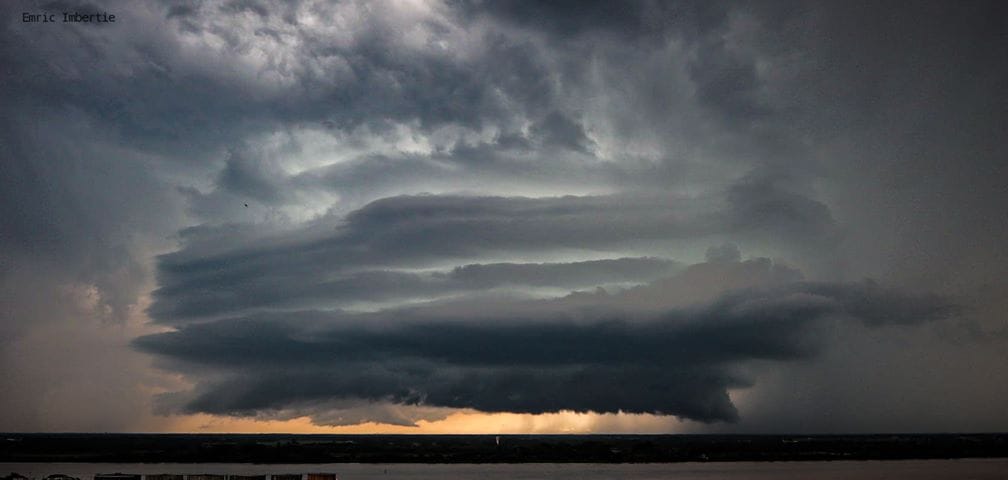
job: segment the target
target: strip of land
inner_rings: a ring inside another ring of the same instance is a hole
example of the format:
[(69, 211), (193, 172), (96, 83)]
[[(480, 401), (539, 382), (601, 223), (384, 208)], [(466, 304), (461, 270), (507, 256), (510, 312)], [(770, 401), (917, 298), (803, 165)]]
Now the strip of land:
[(868, 435), (827, 435), (805, 436), (777, 435), (389, 435), (297, 435), (275, 434), (249, 435), (210, 434), (37, 434), (9, 433), (0, 435), (0, 462), (237, 463), (591, 463), (729, 461), (862, 460), (1008, 457), (1008, 434)]

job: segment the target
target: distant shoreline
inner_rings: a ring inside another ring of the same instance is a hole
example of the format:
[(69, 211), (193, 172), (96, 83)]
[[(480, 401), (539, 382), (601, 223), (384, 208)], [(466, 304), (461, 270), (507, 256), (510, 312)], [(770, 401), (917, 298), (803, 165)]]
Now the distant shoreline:
[(781, 435), (320, 435), (264, 434), (44, 434), (4, 433), (0, 436), (0, 463), (56, 462), (67, 463), (245, 463), (268, 464), (374, 463), (393, 464), (625, 463), (735, 462), (862, 460), (904, 460), (982, 458), (1008, 458), (1008, 434)]

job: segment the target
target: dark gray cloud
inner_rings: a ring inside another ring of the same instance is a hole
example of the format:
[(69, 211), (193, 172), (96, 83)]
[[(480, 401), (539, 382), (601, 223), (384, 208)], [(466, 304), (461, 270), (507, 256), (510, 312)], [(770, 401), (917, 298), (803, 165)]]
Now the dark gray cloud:
[(544, 32), (556, 41), (578, 41), (585, 37), (602, 36), (611, 41), (637, 40), (643, 37), (657, 40), (676, 35), (691, 36), (719, 28), (727, 19), (728, 8), (718, 2), (681, 2), (677, 3), (644, 0), (624, 2), (618, 4), (602, 1), (585, 1), (531, 2), (513, 1), (491, 2), (469, 1), (457, 2), (464, 15), (491, 17), (498, 21), (535, 31)]
[(586, 153), (592, 146), (592, 141), (586, 136), (583, 126), (577, 122), (557, 112), (552, 112), (532, 125), (530, 129), (534, 137), (538, 139), (547, 146), (555, 146)]
[(418, 273), (389, 270), (372, 270), (337, 273), (339, 265), (316, 264), (314, 270), (284, 275), (277, 266), (266, 273), (246, 278), (236, 278), (225, 283), (215, 279), (208, 282), (199, 280), (166, 284), (153, 292), (155, 302), (147, 312), (154, 318), (171, 323), (195, 317), (212, 316), (259, 308), (326, 307), (352, 305), (356, 302), (375, 302), (417, 299), (432, 299), (450, 295), (504, 287), (527, 288), (531, 287), (584, 288), (603, 284), (624, 282), (639, 283), (670, 275), (681, 266), (675, 261), (652, 258), (621, 258), (617, 259), (565, 263), (533, 264), (504, 263), (463, 265), (447, 271)]
[(648, 364), (665, 366), (687, 362), (703, 363), (752, 358), (790, 358), (801, 354), (791, 335), (800, 336), (802, 325), (830, 315), (847, 315), (871, 325), (914, 324), (946, 318), (957, 308), (941, 297), (908, 295), (867, 284), (796, 283), (772, 289), (733, 291), (703, 307), (662, 312), (656, 318), (608, 319), (607, 315), (641, 316), (632, 310), (609, 313), (606, 302), (619, 302), (604, 295), (593, 299), (603, 313), (592, 315), (582, 304), (580, 310), (590, 316), (575, 321), (552, 317), (554, 309), (549, 303), (536, 305), (547, 313), (528, 312), (535, 318), (493, 317), (493, 312), (480, 312), (477, 324), (466, 323), (477, 315), (465, 309), (476, 306), (464, 304), (446, 314), (451, 305), (435, 308), (433, 315), (425, 308), (364, 313), (291, 312), (181, 326), (177, 332), (147, 336), (138, 344), (157, 352), (197, 363), (259, 366), (306, 362), (324, 364), (328, 358), (333, 361), (380, 361), (412, 357), (465, 365), (485, 365)]
[[(677, 415), (702, 421), (735, 420), (737, 414), (722, 386), (743, 384), (724, 372), (693, 369), (686, 371), (610, 368), (574, 368), (567, 371), (516, 368), (502, 371), (468, 370), (458, 372), (442, 369), (409, 368), (392, 372), (373, 367), (374, 372), (362, 371), (343, 375), (330, 372), (270, 375), (266, 374), (204, 386), (204, 392), (188, 403), (186, 411), (238, 415), (249, 415), (296, 406), (305, 402), (331, 398), (334, 392), (346, 392), (359, 398), (402, 404), (443, 405), (460, 408), (476, 406), (485, 411), (501, 411), (527, 413), (543, 413), (564, 410), (607, 412), (652, 412)], [(643, 397), (639, 388), (655, 393)]]
[[(177, 329), (136, 343), (198, 388), (164, 397), (166, 410), (311, 418), (330, 425), (375, 420), (404, 424), (443, 417), (448, 410), (415, 404), (535, 412), (559, 409), (662, 412), (700, 420), (738, 420), (731, 431), (875, 429), (1005, 429), (1007, 392), (990, 379), (1004, 376), (1006, 228), (1003, 147), (1008, 56), (1005, 6), (1000, 2), (898, 4), (666, 2), (295, 2), (225, 1), (112, 4), (21, 0), (0, 4), (0, 333), (0, 390), (0, 429), (156, 430), (148, 416), (149, 389), (178, 390), (146, 364), (148, 356), (121, 348), (151, 320)], [(116, 24), (24, 24), (19, 12), (67, 8), (115, 11)], [(123, 374), (85, 385), (87, 366)], [(106, 398), (106, 384), (129, 406), (66, 399)], [(649, 342), (654, 338), (693, 352), (683, 359)], [(600, 331), (637, 349), (604, 344)], [(902, 417), (882, 409), (891, 403), (905, 405)], [(244, 352), (229, 339), (262, 346)], [(220, 355), (203, 359), (194, 346)]]
[[(652, 196), (633, 196), (625, 195), (548, 197), (544, 198), (441, 195), (402, 196), (380, 199), (346, 215), (345, 219), (323, 218), (299, 232), (271, 241), (281, 246), (264, 245), (220, 255), (217, 263), (237, 261), (247, 257), (265, 262), (271, 255), (310, 254), (319, 257), (338, 248), (339, 264), (386, 263), (421, 258), (461, 257), (494, 251), (569, 248), (598, 249), (659, 239), (694, 238), (722, 234), (745, 234), (755, 229), (778, 235), (782, 241), (788, 241), (791, 236), (828, 242), (832, 221), (827, 208), (813, 200), (765, 185), (742, 185), (724, 197)], [(185, 271), (190, 264), (197, 271), (203, 264), (215, 266), (214, 260), (200, 256), (196, 262), (188, 259), (201, 254), (183, 249), (162, 258), (162, 270), (167, 274)]]
[(282, 173), (270, 166), (257, 165), (255, 160), (247, 158), (240, 153), (232, 151), (224, 168), (220, 173), (216, 183), (222, 188), (265, 203), (279, 203), (284, 200), (285, 192), (276, 182), (277, 175)]
[[(650, 242), (746, 233), (757, 229), (782, 230), (782, 237), (829, 242), (828, 233), (820, 232), (831, 223), (827, 209), (811, 200), (765, 187), (731, 192), (724, 211), (710, 210), (715, 199), (616, 196), (537, 198), (436, 196), (405, 196), (378, 200), (346, 215), (345, 220), (325, 219), (301, 231), (272, 237), (252, 245), (229, 246), (214, 236), (214, 254), (201, 249), (208, 242), (195, 242), (188, 248), (159, 257), (159, 286), (150, 313), (158, 320), (169, 323), (200, 314), (219, 314), (248, 307), (289, 306), (304, 302), (313, 305), (357, 299), (377, 300), (492, 287), (508, 283), (504, 278), (480, 285), (469, 278), (487, 270), (474, 267), (453, 272), (446, 281), (436, 277), (388, 271), (357, 271), (363, 268), (419, 267), (446, 260), (456, 261), (517, 252), (532, 253), (572, 249), (610, 251)], [(510, 269), (513, 284), (549, 285), (547, 277), (536, 280), (516, 266)], [(612, 281), (634, 281), (614, 263), (594, 265), (609, 270)], [(535, 275), (549, 275), (548, 268), (538, 268)], [(554, 286), (571, 286), (570, 280)], [(644, 271), (640, 280), (650, 279)]]
[[(429, 45), (410, 45), (402, 29), (416, 20), (427, 34), (452, 41), (450, 18), (424, 17), (422, 12), (368, 18), (363, 4), (295, 2), (287, 6), (269, 8), (256, 2), (226, 2), (217, 7), (196, 4), (121, 6), (119, 23), (105, 35), (124, 42), (107, 42), (82, 26), (54, 30), (40, 41), (16, 23), (13, 14), (4, 19), (7, 72), (18, 72), (5, 78), (7, 96), (22, 99), (42, 97), (49, 103), (85, 111), (122, 133), (123, 141), (150, 149), (174, 152), (191, 147), (214, 151), (222, 144), (240, 144), (249, 133), (272, 131), (285, 125), (314, 124), (347, 131), (363, 125), (379, 132), (400, 123), (413, 123), (425, 130), (453, 124), (479, 129), (488, 124), (513, 129), (513, 117), (528, 115), (534, 118), (543, 117), (554, 102), (546, 68), (536, 57), (534, 49), (521, 46), (520, 42), (492, 35), (478, 39), (485, 50), (473, 62)], [(285, 20), (299, 13), (322, 19), (359, 15), (364, 22), (342, 32), (350, 41), (328, 35), (328, 30)], [(185, 44), (188, 39), (211, 42), (218, 51), (194, 51)], [(84, 67), (84, 62), (112, 64), (111, 71)], [(258, 78), (233, 81), (258, 68)], [(61, 47), (68, 42), (77, 42), (80, 48), (72, 52)], [(221, 62), (218, 69), (199, 61)], [(183, 32), (152, 26), (176, 26)], [(49, 61), (31, 62), (41, 56)]]
[[(33, 265), (42, 270), (58, 264), (65, 281), (94, 285), (103, 291), (102, 301), (120, 318), (141, 293), (143, 280), (150, 270), (149, 262), (139, 257), (144, 248), (164, 242), (158, 237), (170, 235), (182, 205), (170, 196), (170, 190), (149, 177), (143, 156), (117, 150), (113, 140), (103, 132), (61, 117), (46, 108), (0, 112), (0, 141), (5, 147), (0, 154), (0, 174), (5, 180), (5, 188), (0, 188), (0, 214), (4, 218), (0, 241), (5, 276), (33, 270)], [(29, 113), (40, 122), (61, 128), (65, 136), (51, 136), (51, 131), (36, 124), (25, 124), (19, 116)], [(12, 318), (10, 322), (22, 325), (45, 319)], [(90, 143), (81, 146), (75, 139), (89, 137)], [(159, 209), (162, 215), (149, 215)]]
[[(711, 302), (687, 307), (642, 310), (641, 295), (670, 300), (675, 283), (660, 282), (609, 296), (605, 293), (507, 306), (467, 302), (363, 314), (315, 312), (267, 314), (183, 326), (174, 331), (143, 337), (135, 342), (140, 349), (166, 357), (187, 372), (225, 372), (227, 379), (202, 382), (182, 406), (185, 411), (249, 415), (295, 407), (302, 403), (353, 400), (539, 414), (561, 410), (668, 414), (705, 422), (738, 420), (736, 409), (728, 399), (728, 390), (751, 384), (736, 368), (755, 360), (794, 361), (814, 355), (826, 345), (815, 337), (816, 328), (826, 319), (852, 319), (872, 326), (917, 324), (949, 317), (958, 309), (941, 297), (904, 294), (872, 284), (783, 283), (778, 286), (730, 290)], [(699, 264), (679, 275), (686, 280), (697, 281), (699, 270), (709, 267), (742, 279), (754, 268), (766, 278), (748, 280), (762, 286), (773, 272), (770, 262)]]

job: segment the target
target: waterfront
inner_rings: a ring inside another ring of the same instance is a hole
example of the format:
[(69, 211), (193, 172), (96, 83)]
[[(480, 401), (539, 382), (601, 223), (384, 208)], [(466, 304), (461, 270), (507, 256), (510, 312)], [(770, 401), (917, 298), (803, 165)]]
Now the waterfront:
[(51, 474), (62, 473), (89, 480), (96, 474), (117, 472), (147, 474), (198, 474), (203, 473), (249, 475), (320, 472), (333, 472), (342, 480), (397, 479), (420, 480), (453, 479), (523, 480), (568, 479), (598, 480), (618, 478), (636, 480), (708, 480), (712, 479), (747, 480), (795, 480), (800, 479), (823, 480), (857, 479), (866, 480), (901, 478), (920, 480), (971, 479), (975, 480), (1004, 479), (1008, 474), (1008, 458), (982, 459), (870, 461), (726, 462), (659, 464), (312, 464), (264, 464), (84, 463), (0, 463), (2, 476), (14, 471), (37, 479)]

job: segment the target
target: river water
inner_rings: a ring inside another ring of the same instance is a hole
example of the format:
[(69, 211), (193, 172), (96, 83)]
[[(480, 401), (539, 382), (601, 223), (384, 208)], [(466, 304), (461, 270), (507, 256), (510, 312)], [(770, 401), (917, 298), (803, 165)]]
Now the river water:
[(657, 464), (315, 464), (283, 465), (233, 464), (117, 464), (93, 463), (0, 463), (0, 476), (14, 471), (37, 479), (57, 472), (89, 480), (94, 474), (115, 472), (149, 474), (166, 473), (189, 474), (205, 473), (222, 474), (265, 474), (327, 472), (337, 474), (340, 480), (398, 479), (413, 480), (471, 479), (490, 480), (576, 479), (585, 480), (620, 479), (643, 480), (697, 480), (701, 479), (756, 480), (841, 480), (863, 479), (966, 480), (1008, 479), (1008, 458), (996, 459), (800, 462), (724, 462)]

